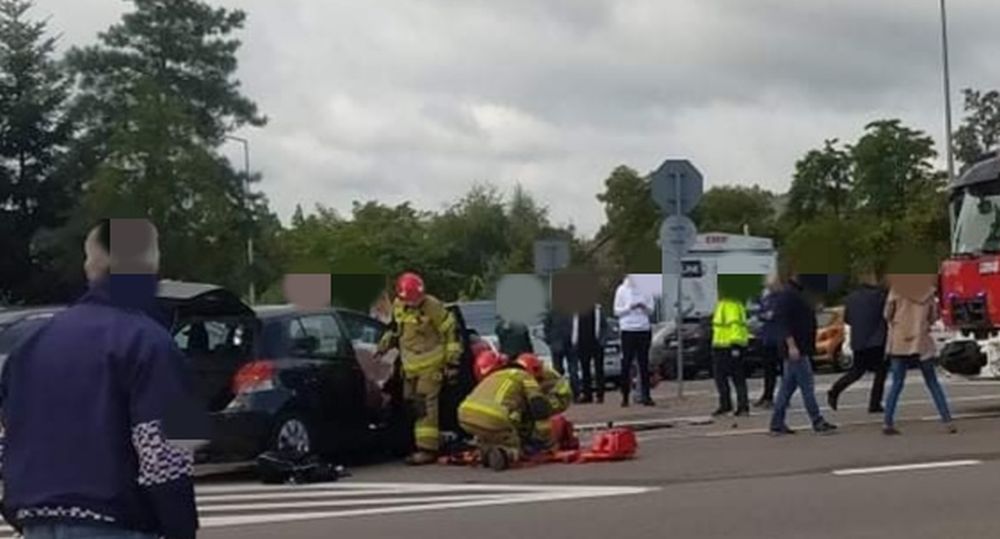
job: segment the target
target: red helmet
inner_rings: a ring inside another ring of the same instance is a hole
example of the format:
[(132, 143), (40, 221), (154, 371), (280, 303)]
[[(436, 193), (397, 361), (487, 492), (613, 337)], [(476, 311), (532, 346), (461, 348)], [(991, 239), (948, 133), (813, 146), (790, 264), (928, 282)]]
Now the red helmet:
[(517, 359), (517, 363), (533, 376), (537, 379), (541, 378), (543, 374), (543, 365), (540, 359), (534, 353), (523, 353)]
[(396, 285), (396, 294), (398, 298), (407, 303), (414, 303), (420, 301), (424, 296), (424, 283), (421, 277), (415, 273), (410, 272), (402, 274), (397, 280)]
[(474, 372), (477, 380), (481, 380), (503, 367), (505, 363), (504, 359), (495, 352), (489, 350), (480, 353), (475, 357)]

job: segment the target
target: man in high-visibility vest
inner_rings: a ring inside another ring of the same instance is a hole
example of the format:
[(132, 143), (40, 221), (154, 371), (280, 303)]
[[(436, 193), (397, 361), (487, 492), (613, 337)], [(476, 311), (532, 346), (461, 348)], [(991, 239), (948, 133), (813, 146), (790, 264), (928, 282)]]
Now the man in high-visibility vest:
[(549, 404), (534, 377), (521, 367), (510, 366), (495, 352), (487, 351), (477, 356), (474, 369), (478, 384), (460, 406), (458, 413), (460, 426), (475, 437), (485, 465), (500, 472), (520, 460), (524, 443), (535, 422), (546, 420), (551, 412)]
[(737, 398), (736, 416), (749, 416), (749, 403), (744, 360), (744, 356), (749, 340), (749, 328), (744, 304), (737, 300), (727, 296), (722, 296), (714, 310), (712, 327), (713, 331), (712, 338), (714, 375), (719, 397), (719, 407), (712, 415), (723, 415), (733, 411), (729, 380), (732, 379), (736, 388)]
[(404, 396), (415, 418), (414, 434), (416, 449), (406, 461), (413, 465), (424, 465), (436, 462), (440, 444), (439, 419), (439, 398), (445, 377), (457, 376), (462, 349), (458, 336), (455, 319), (438, 299), (424, 293), (424, 285), (421, 277), (413, 273), (405, 273), (396, 282), (396, 298), (393, 303), (392, 320), (388, 330), (379, 343), (379, 352), (398, 346), (401, 357), (404, 380)]

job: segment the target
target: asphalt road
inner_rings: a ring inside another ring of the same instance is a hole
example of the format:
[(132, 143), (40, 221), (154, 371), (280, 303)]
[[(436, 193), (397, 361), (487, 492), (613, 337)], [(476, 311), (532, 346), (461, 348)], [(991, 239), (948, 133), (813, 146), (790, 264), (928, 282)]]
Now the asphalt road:
[[(1000, 492), (1000, 384), (947, 381), (946, 388), (959, 419), (959, 434), (946, 434), (937, 421), (920, 377), (911, 372), (901, 412), (903, 436), (887, 437), (880, 433), (879, 418), (866, 414), (867, 387), (859, 385), (842, 397), (841, 411), (826, 414), (842, 428), (834, 435), (820, 436), (804, 430), (792, 436), (772, 438), (762, 433), (768, 414), (762, 411), (734, 426), (732, 420), (641, 433), (640, 457), (627, 463), (579, 465), (555, 464), (497, 474), (483, 470), (440, 466), (412, 469), (393, 463), (354, 469), (351, 479), (330, 485), (269, 487), (238, 481), (213, 481), (198, 488), (205, 538), (222, 539), (359, 537), (425, 539), (441, 537), (510, 538), (717, 538), (967, 538), (1000, 536)], [(789, 419), (793, 427), (805, 422), (799, 407)], [(693, 387), (710, 401), (707, 381)], [(817, 382), (823, 388), (833, 379), (827, 375)]]

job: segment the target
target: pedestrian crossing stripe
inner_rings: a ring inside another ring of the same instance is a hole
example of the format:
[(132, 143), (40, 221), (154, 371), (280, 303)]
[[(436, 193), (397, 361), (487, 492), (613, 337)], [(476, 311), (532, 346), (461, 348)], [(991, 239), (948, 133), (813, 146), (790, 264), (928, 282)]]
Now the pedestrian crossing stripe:
[[(263, 525), (299, 521), (357, 517), (413, 512), (436, 511), (519, 504), (553, 502), (593, 498), (639, 495), (657, 489), (640, 487), (459, 484), (411, 483), (368, 483), (341, 482), (329, 484), (287, 485), (234, 484), (197, 486), (196, 493), (201, 528), (212, 528), (243, 525)], [(14, 530), (5, 526), (0, 528), (0, 539), (14, 537)]]

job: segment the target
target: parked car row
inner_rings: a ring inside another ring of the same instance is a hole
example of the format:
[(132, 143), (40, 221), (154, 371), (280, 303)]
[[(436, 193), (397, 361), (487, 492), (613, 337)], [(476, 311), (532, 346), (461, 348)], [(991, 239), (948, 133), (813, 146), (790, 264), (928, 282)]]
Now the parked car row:
[[(218, 286), (162, 280), (157, 299), (179, 348), (184, 352), (194, 372), (196, 392), (208, 410), (213, 427), (211, 441), (196, 453), (196, 463), (245, 462), (270, 449), (291, 449), (342, 456), (386, 450), (399, 454), (411, 448), (412, 435), (402, 402), (402, 386), (393, 353), (380, 356), (374, 352), (386, 328), (380, 321), (358, 312), (336, 308), (303, 312), (291, 306), (248, 307), (234, 294)], [(452, 304), (448, 308), (456, 317), (465, 351), (458, 380), (442, 393), (442, 432), (461, 437), (457, 422), (457, 406), (472, 387), (470, 339), (461, 311)], [(0, 311), (0, 361), (4, 360), (17, 344), (64, 308), (54, 307)]]
[[(842, 307), (822, 308), (817, 311), (817, 352), (814, 362), (817, 367), (831, 367), (837, 371), (851, 368), (851, 358), (843, 354), (843, 346), (847, 337)], [(710, 318), (686, 319), (681, 326), (682, 355), (684, 379), (694, 379), (700, 376), (712, 374), (712, 326)], [(651, 348), (651, 360), (662, 367), (660, 372), (666, 380), (676, 379), (678, 343), (676, 325), (671, 321), (655, 327)], [(760, 370), (763, 352), (759, 337), (761, 323), (752, 308), (748, 313), (748, 324), (751, 334), (746, 357), (746, 366), (748, 376)]]

